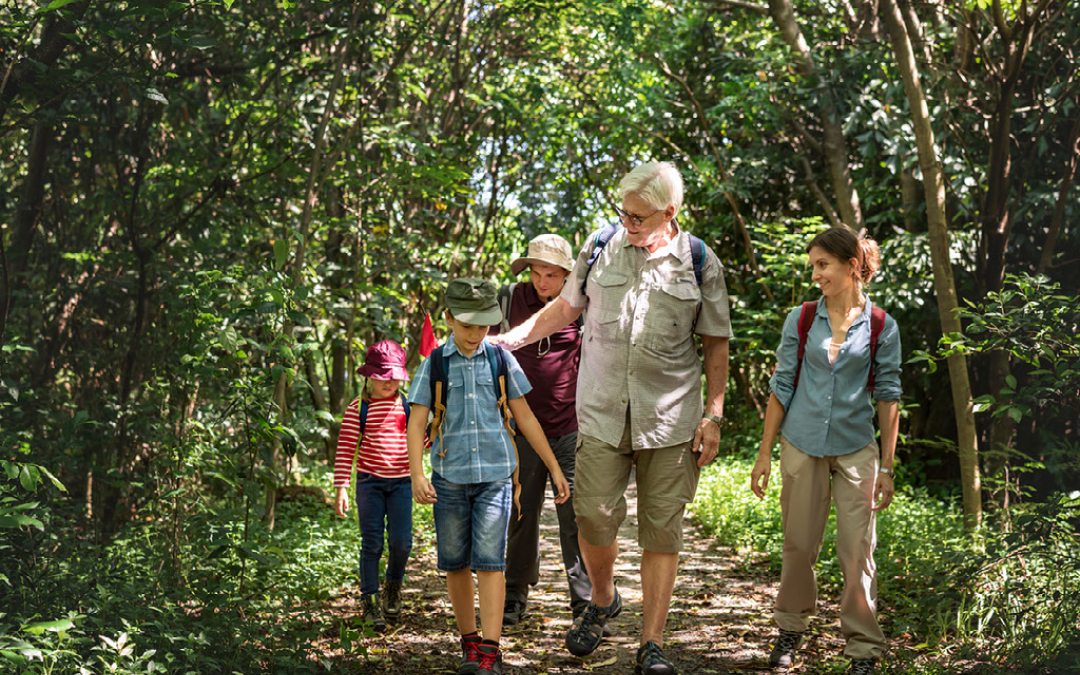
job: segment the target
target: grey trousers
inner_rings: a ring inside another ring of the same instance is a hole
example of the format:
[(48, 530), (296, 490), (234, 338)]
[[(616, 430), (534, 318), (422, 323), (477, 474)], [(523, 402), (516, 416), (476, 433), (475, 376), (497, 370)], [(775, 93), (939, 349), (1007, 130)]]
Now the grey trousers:
[[(519, 470), (521, 517), (519, 521), (517, 507), (512, 510), (507, 540), (506, 599), (526, 599), (531, 585), (539, 582), (539, 552), (540, 518), (545, 498), (545, 489), (551, 480), (548, 470), (527, 440), (518, 434), (515, 439), (517, 444), (520, 466)], [(564, 504), (556, 505), (563, 564), (569, 588), (570, 606), (575, 615), (582, 612), (591, 598), (592, 587), (582, 559), (578, 542), (578, 531), (573, 503), (571, 498)], [(549, 437), (548, 441), (563, 473), (573, 492), (577, 431), (558, 437)]]

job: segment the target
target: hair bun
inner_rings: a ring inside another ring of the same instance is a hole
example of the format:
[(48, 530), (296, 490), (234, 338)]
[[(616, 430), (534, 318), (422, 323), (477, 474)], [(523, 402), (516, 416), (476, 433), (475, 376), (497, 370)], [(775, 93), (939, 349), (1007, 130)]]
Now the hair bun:
[(873, 239), (862, 237), (858, 242), (862, 257), (863, 262), (860, 274), (862, 281), (867, 284), (870, 281), (880, 268), (880, 250), (878, 244)]

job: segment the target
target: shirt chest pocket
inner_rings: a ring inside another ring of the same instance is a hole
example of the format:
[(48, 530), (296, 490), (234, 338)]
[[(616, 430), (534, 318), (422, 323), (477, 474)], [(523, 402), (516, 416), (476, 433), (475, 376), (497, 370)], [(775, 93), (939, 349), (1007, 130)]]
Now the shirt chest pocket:
[(694, 323), (698, 313), (701, 301), (701, 292), (694, 281), (679, 281), (666, 284), (649, 292), (650, 304), (645, 323), (652, 346), (659, 349), (670, 349), (690, 339)]
[(596, 285), (589, 295), (589, 304), (588, 308), (590, 333), (587, 339), (591, 341), (596, 340), (603, 342), (618, 342), (620, 336), (623, 301), (629, 289), (629, 275), (614, 270), (604, 270), (596, 273), (588, 282)]

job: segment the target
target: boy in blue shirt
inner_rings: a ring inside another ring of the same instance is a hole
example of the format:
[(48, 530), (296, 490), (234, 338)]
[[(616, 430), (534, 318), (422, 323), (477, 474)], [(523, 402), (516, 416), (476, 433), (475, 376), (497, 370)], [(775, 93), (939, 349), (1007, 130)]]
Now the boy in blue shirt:
[[(502, 654), (499, 647), (505, 592), (505, 551), (507, 530), (516, 486), (517, 455), (513, 440), (506, 428), (495, 392), (499, 374), (492, 372), (487, 350), (500, 349), (484, 340), (489, 328), (503, 320), (495, 286), (487, 281), (466, 278), (451, 281), (447, 288), (445, 319), (453, 334), (440, 348), (445, 365), (445, 415), (431, 452), (432, 476), (430, 482), (424, 473), (422, 458), (428, 414), (438, 402), (432, 400), (432, 355), (421, 364), (410, 389), (411, 415), (407, 432), (412, 489), (415, 502), (434, 505), (439, 570), (446, 572), (448, 592), (461, 636), (463, 656), (458, 674), (502, 674)], [(564, 503), (570, 496), (569, 486), (547, 442), (545, 434), (523, 397), (532, 387), (512, 354), (503, 352), (506, 368), (505, 397), (517, 426), (549, 470), (558, 492), (556, 503)], [(482, 637), (477, 633), (472, 571), (476, 570), (478, 583)]]

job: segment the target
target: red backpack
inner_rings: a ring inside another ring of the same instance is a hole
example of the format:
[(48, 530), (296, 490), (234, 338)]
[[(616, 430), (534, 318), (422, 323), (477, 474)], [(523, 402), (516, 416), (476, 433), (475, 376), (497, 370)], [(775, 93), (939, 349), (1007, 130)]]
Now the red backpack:
[[(817, 301), (803, 302), (801, 307), (798, 327), (799, 341), (795, 379), (793, 389), (797, 389), (809, 331), (815, 317), (817, 308)], [(869, 392), (873, 395), (875, 384), (875, 357), (879, 337), (884, 327), (886, 312), (877, 306), (872, 306), (871, 315), (870, 366), (867, 385)]]

